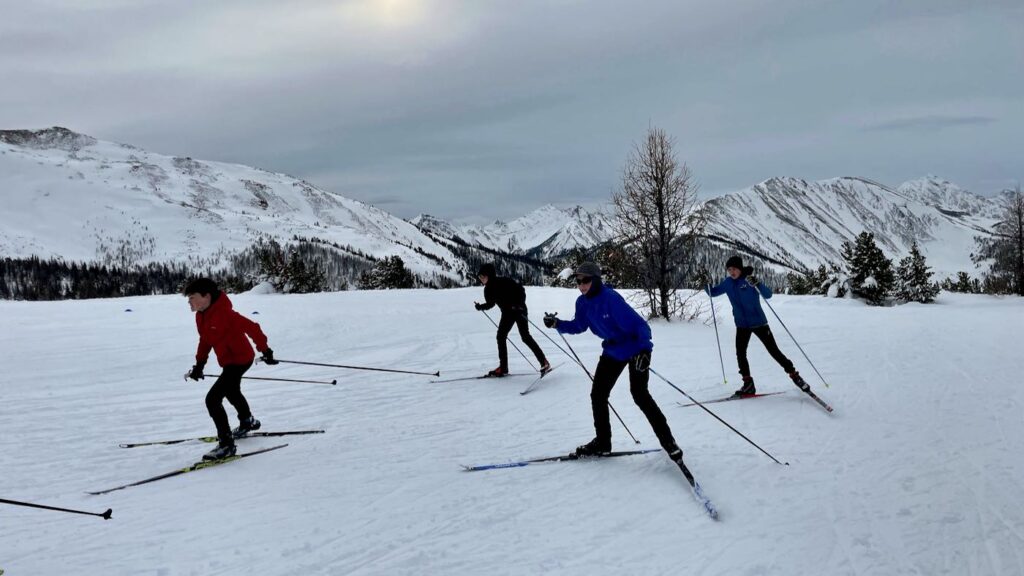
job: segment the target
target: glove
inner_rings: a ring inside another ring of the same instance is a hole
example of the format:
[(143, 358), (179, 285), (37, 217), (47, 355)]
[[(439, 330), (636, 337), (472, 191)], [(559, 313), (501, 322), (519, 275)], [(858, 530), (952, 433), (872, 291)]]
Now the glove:
[(559, 321), (556, 314), (549, 313), (545, 313), (543, 321), (544, 325), (548, 328), (552, 329), (557, 327)]
[(639, 372), (643, 372), (647, 371), (650, 365), (651, 355), (651, 351), (644, 351), (636, 355), (633, 359), (633, 363), (635, 370)]
[(474, 302), (475, 309), (478, 311), (480, 311), (484, 310), (485, 305), (477, 302)]
[(196, 363), (187, 375), (187, 378), (197, 381), (204, 378), (203, 370), (206, 363)]
[(272, 349), (268, 348), (262, 352), (261, 358), (264, 363), (268, 365), (274, 365), (279, 364), (279, 361), (274, 359)]
[(758, 277), (755, 275), (747, 275), (746, 279), (749, 285), (752, 286), (756, 287), (758, 285), (759, 281)]

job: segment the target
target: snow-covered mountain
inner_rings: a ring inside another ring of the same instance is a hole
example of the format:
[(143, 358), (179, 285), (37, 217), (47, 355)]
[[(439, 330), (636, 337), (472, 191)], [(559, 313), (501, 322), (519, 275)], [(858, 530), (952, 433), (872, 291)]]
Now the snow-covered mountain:
[[(321, 189), (303, 180), (246, 166), (155, 154), (127, 145), (105, 142), (61, 128), (33, 131), (0, 131), (0, 189), (4, 202), (0, 217), (0, 255), (11, 257), (60, 257), (69, 261), (94, 261), (115, 253), (128, 262), (218, 260), (250, 246), (258, 238), (316, 237), (372, 256), (400, 255), (410, 269), (421, 276), (460, 280), (468, 267), (453, 239), (492, 250), (549, 258), (574, 248), (593, 246), (614, 236), (614, 221), (610, 209), (558, 208), (550, 204), (515, 220), (479, 226), (455, 224), (425, 214), (407, 222), (375, 207)], [(809, 269), (828, 261), (841, 262), (840, 245), (865, 230), (873, 232), (881, 248), (891, 257), (903, 257), (915, 239), (940, 278), (974, 268), (970, 260), (974, 236), (988, 233), (1000, 212), (998, 201), (982, 197), (931, 175), (893, 188), (861, 178), (839, 178), (814, 182), (793, 178), (773, 178), (747, 189), (706, 201), (711, 213), (708, 233), (714, 243), (760, 257), (780, 270)]]
[[(975, 269), (970, 259), (975, 236), (987, 234), (1001, 211), (998, 201), (969, 192), (943, 179), (931, 176), (902, 184), (896, 189), (862, 178), (837, 178), (813, 182), (795, 178), (773, 178), (742, 191), (707, 200), (710, 217), (707, 232), (714, 244), (759, 257), (779, 271), (812, 269), (825, 262), (841, 262), (840, 245), (863, 231), (873, 232), (880, 247), (889, 257), (899, 259), (907, 254), (915, 239), (939, 278)], [(486, 226), (462, 226), (423, 214), (412, 221), (415, 225), (443, 238), (458, 237), (467, 243), (518, 253), (549, 257), (573, 248), (593, 246), (614, 236), (614, 217), (610, 208), (592, 212), (579, 207), (567, 210), (549, 205), (508, 223), (498, 221)]]
[(787, 268), (809, 269), (827, 261), (841, 262), (840, 245), (863, 231), (874, 232), (879, 247), (891, 258), (900, 258), (908, 254), (911, 243), (916, 240), (939, 278), (952, 275), (961, 270), (974, 270), (969, 256), (974, 246), (973, 237), (988, 234), (999, 210), (996, 202), (963, 190), (947, 182), (932, 178), (908, 182), (896, 190), (866, 179), (846, 177), (812, 182), (794, 178), (773, 178), (745, 190), (709, 200), (710, 216), (708, 234), (723, 244), (736, 247)]
[(591, 247), (614, 236), (611, 217), (603, 211), (589, 211), (581, 206), (565, 209), (550, 205), (546, 205), (526, 215), (509, 222), (498, 221), (485, 225), (458, 225), (427, 215), (421, 215), (410, 221), (422, 229), (447, 238), (458, 237), (469, 243), (500, 251), (531, 255), (542, 258), (559, 254), (577, 247)]
[(899, 193), (910, 198), (941, 209), (945, 211), (996, 219), (1000, 218), (1001, 208), (997, 202), (970, 192), (944, 179), (929, 175), (929, 176), (903, 183), (896, 189)]
[(372, 206), (321, 189), (303, 180), (246, 166), (155, 154), (127, 145), (105, 142), (60, 127), (36, 131), (22, 130), (0, 131), (0, 189), (3, 195), (3, 209), (0, 213), (0, 254), (10, 257), (60, 257), (70, 261), (93, 261), (114, 250), (133, 262), (168, 261), (196, 261), (247, 248), (259, 237), (290, 240), (294, 235), (319, 238), (375, 256), (400, 255), (412, 271), (421, 275), (459, 279), (466, 265), (447, 248), (431, 239), (412, 224)]

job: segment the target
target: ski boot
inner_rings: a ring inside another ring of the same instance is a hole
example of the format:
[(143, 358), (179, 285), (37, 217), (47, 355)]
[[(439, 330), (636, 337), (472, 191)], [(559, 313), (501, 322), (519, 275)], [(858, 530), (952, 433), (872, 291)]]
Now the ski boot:
[(504, 377), (508, 375), (508, 369), (504, 367), (499, 367), (495, 369), (488, 372), (486, 376), (489, 377)]
[(232, 430), (232, 438), (240, 438), (245, 436), (250, 432), (260, 429), (261, 425), (260, 421), (251, 416), (245, 419), (240, 419), (239, 426)]
[(545, 360), (541, 366), (540, 369), (540, 375), (543, 376), (545, 375), (552, 370), (552, 368), (549, 361)]
[(677, 445), (673, 445), (670, 449), (666, 449), (670, 458), (676, 463), (679, 464), (682, 462), (683, 455), (683, 451)]
[(602, 456), (611, 451), (610, 443), (601, 442), (596, 438), (585, 444), (578, 447), (572, 454), (577, 457)]
[(236, 447), (232, 440), (229, 444), (222, 439), (215, 448), (202, 456), (203, 460), (208, 461), (212, 461), (219, 460), (233, 456), (236, 454)]
[(756, 394), (756, 389), (753, 378), (748, 376), (743, 378), (743, 383), (740, 389), (734, 393), (733, 397), (744, 397), (754, 395)]
[(789, 374), (794, 384), (804, 392), (810, 392), (810, 387), (797, 371), (794, 371)]

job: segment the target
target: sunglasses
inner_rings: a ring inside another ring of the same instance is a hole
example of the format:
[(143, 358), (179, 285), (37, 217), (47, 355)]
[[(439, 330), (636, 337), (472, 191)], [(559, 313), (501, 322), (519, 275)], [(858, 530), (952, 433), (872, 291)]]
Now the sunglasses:
[(576, 280), (577, 285), (581, 285), (591, 283), (592, 281), (592, 277), (588, 276), (584, 276), (586, 277), (577, 277)]

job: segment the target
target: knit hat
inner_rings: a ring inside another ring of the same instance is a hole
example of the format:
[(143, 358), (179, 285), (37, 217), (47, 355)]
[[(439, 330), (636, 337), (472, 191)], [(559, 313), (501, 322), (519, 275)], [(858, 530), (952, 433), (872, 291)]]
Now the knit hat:
[(203, 277), (195, 279), (188, 283), (183, 289), (183, 293), (185, 296), (196, 293), (203, 295), (214, 295), (215, 297), (219, 295), (219, 290), (217, 284), (211, 279)]
[(477, 276), (487, 276), (488, 278), (492, 278), (496, 277), (496, 270), (494, 264), (486, 263), (481, 265), (478, 272)]
[(733, 256), (728, 259), (726, 263), (726, 268), (735, 268), (743, 270), (743, 263), (741, 257), (737, 255), (738, 256)]
[(575, 270), (575, 274), (578, 275), (600, 278), (601, 274), (601, 269), (599, 265), (594, 262), (589, 261), (583, 263)]

